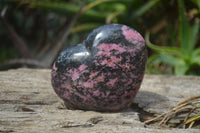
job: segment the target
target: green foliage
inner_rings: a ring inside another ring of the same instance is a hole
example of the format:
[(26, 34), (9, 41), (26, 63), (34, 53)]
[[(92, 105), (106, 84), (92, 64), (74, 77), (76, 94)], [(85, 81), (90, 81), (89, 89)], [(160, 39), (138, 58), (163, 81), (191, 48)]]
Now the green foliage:
[[(150, 48), (147, 72), (150, 73), (166, 73), (179, 75), (188, 74), (195, 74), (200, 75), (200, 52), (199, 43), (200, 39), (197, 38), (200, 34), (199, 30), (200, 2), (199, 0), (180, 0), (176, 1), (172, 0), (87, 0), (79, 18), (75, 23), (71, 30), (70, 35), (63, 46), (66, 47), (79, 43), (86, 37), (89, 32), (100, 25), (112, 23), (119, 23), (127, 25), (135, 29), (141, 33), (150, 32), (151, 34), (151, 41), (158, 45), (150, 44), (148, 33), (146, 38), (149, 49)], [(46, 52), (54, 45), (58, 42), (58, 36), (66, 25), (70, 23), (79, 10), (83, 0), (71, 0), (67, 1), (61, 0), (0, 0), (0, 7), (1, 11), (4, 7), (8, 7), (5, 17), (16, 32), (26, 43), (33, 58), (40, 59), (41, 55)], [(8, 55), (4, 49), (9, 48), (5, 45), (12, 47), (12, 41), (10, 41), (8, 37), (10, 36), (0, 20), (0, 38), (2, 46), (0, 53), (5, 53), (0, 59), (0, 63), (11, 57), (18, 57), (19, 55), (15, 49), (13, 56), (4, 56)], [(165, 46), (159, 46), (164, 43), (169, 45)], [(178, 17), (180, 21), (176, 21)]]
[(195, 47), (196, 42), (197, 44), (197, 36), (199, 32), (199, 28), (200, 26), (199, 22), (194, 22), (194, 23), (191, 27), (184, 13), (184, 9), (185, 9), (183, 0), (179, 0), (179, 15), (180, 23), (179, 32), (180, 46), (179, 48), (175, 47), (167, 47), (157, 46), (153, 44), (149, 41), (149, 34), (146, 35), (147, 46), (152, 49), (156, 51), (156, 54), (155, 54), (149, 58), (148, 64), (150, 65), (158, 63), (162, 63), (171, 65), (174, 69), (174, 73), (177, 75), (194, 74), (200, 74), (199, 71), (197, 72), (192, 69), (196, 67), (200, 68), (200, 47)]
[(200, 11), (200, 1), (198, 0), (191, 0), (198, 8)]
[(3, 47), (3, 45), (0, 45), (0, 51), (1, 49), (0, 56), (0, 60), (1, 62), (0, 63), (6, 61), (6, 60), (14, 58), (19, 56), (17, 53), (16, 49), (12, 47), (6, 46), (8, 47)]
[(159, 4), (157, 3), (161, 0), (152, 0), (150, 1), (149, 1), (142, 6), (136, 11), (135, 12), (132, 17), (133, 18), (137, 18), (143, 15), (144, 14), (150, 9), (157, 4)]
[[(151, 0), (147, 2), (141, 1), (143, 2), (139, 2), (135, 0), (98, 0), (94, 1), (92, 0), (88, 0), (86, 6), (83, 8), (82, 13), (82, 17), (80, 18), (80, 22), (82, 23), (86, 23), (91, 22), (92, 24), (97, 23), (105, 24), (106, 22), (109, 23), (115, 22), (116, 23), (121, 23), (129, 25), (133, 25), (134, 21), (138, 18), (145, 14), (147, 12), (152, 8), (158, 4), (160, 0)], [(22, 0), (24, 1), (18, 0), (11, 0), (13, 1), (17, 1), (21, 4), (19, 5), (25, 4), (29, 4), (27, 5), (31, 8), (41, 9), (48, 12), (52, 12), (67, 16), (67, 17), (71, 17), (75, 15), (79, 9), (80, 7), (80, 1), (69, 2), (65, 2), (61, 0)], [(133, 11), (130, 13), (128, 13), (132, 10), (132, 6), (135, 6)]]

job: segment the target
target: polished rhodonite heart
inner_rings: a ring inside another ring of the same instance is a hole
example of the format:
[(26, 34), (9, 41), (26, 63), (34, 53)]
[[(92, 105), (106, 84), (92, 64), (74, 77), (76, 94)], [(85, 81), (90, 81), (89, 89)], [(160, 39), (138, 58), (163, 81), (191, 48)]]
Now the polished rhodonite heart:
[(146, 64), (147, 60), (147, 53), (144, 39), (138, 32), (131, 28), (125, 25), (117, 24), (110, 24), (108, 25), (100, 26), (92, 31), (87, 38), (83, 43), (69, 48), (63, 51), (59, 56), (53, 65), (52, 76), (52, 84), (55, 91), (60, 98), (64, 100), (65, 104), (68, 108), (89, 110), (106, 111), (117, 111), (126, 108), (130, 106), (141, 84), (145, 71)]

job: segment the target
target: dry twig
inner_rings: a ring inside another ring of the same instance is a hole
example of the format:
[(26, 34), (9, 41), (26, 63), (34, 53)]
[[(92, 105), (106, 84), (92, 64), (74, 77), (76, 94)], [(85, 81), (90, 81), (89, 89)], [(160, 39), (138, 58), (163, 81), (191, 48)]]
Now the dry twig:
[[(182, 113), (186, 113), (186, 116), (183, 123), (180, 126), (184, 128), (186, 124), (190, 124), (186, 122), (190, 116), (197, 108), (197, 104), (199, 104), (200, 102), (200, 100), (197, 100), (200, 96), (194, 96), (186, 99), (184, 99), (184, 100), (177, 103), (178, 106), (171, 109), (169, 111), (162, 114), (152, 119), (148, 120), (143, 123), (147, 124), (150, 123), (154, 121), (158, 121), (159, 119), (163, 117), (163, 118), (159, 123), (158, 125), (167, 124), (168, 121), (176, 116), (177, 114)], [(194, 125), (195, 121), (192, 121), (189, 126), (188, 128), (190, 128)], [(195, 100), (197, 101), (192, 101)]]

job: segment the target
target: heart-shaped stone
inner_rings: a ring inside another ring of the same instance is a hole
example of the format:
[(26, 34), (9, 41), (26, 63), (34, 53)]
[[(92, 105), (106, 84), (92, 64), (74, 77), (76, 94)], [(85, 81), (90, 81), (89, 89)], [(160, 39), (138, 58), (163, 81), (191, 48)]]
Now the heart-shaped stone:
[(52, 76), (52, 85), (55, 91), (60, 98), (64, 100), (65, 104), (68, 108), (89, 110), (104, 111), (116, 111), (124, 109), (130, 106), (141, 84), (145, 71), (146, 64), (147, 60), (147, 53), (144, 39), (138, 32), (131, 28), (125, 25), (117, 24), (108, 24), (97, 28), (92, 31), (87, 38), (83, 43), (76, 46), (73, 46), (63, 51), (57, 59), (53, 65)]

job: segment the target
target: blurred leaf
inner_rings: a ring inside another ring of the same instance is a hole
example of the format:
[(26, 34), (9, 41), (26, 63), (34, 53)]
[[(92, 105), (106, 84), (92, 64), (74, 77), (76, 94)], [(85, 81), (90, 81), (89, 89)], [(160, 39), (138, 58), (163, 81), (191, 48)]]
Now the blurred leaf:
[(191, 46), (192, 47), (190, 43), (191, 41), (191, 37), (190, 39), (191, 35), (189, 25), (189, 24), (185, 16), (184, 11), (184, 0), (179, 0), (179, 8), (180, 24), (180, 28), (179, 30), (181, 31), (179, 31), (181, 47), (184, 51), (188, 53), (189, 52), (190, 54), (191, 50)]
[(184, 60), (179, 59), (175, 66), (175, 74), (178, 75), (185, 75), (187, 71), (189, 68), (189, 67), (185, 62)]
[(163, 63), (168, 64), (174, 66), (176, 65), (179, 60), (180, 59), (176, 58), (173, 56), (166, 54), (156, 54), (148, 58), (148, 64)]
[[(44, 1), (32, 0), (28, 0), (30, 1), (26, 1), (23, 3), (28, 3), (30, 7), (35, 8), (37, 8), (45, 10), (51, 12), (53, 12), (65, 15), (69, 17), (71, 17), (75, 15), (78, 11), (80, 7), (78, 6), (80, 5), (75, 5), (68, 2), (54, 1)], [(88, 19), (92, 19), (94, 23), (94, 21), (100, 22), (104, 22), (106, 17), (107, 16), (103, 14), (95, 11), (94, 10), (90, 10), (84, 13), (84, 15), (83, 20), (87, 18)]]
[(151, 0), (149, 1), (145, 4), (141, 6), (143, 7), (141, 7), (136, 11), (134, 13), (132, 17), (132, 19), (133, 19), (137, 18), (141, 16), (145, 13), (150, 9), (156, 5), (156, 3), (157, 5), (160, 0)]
[(96, 6), (102, 3), (109, 2), (116, 2), (116, 0), (97, 0), (93, 2), (92, 2), (83, 8), (83, 12), (87, 11)]
[(156, 69), (155, 67), (156, 65), (161, 63), (161, 59), (159, 58), (159, 54), (155, 54), (151, 56), (150, 56), (147, 61), (148, 61), (147, 64), (148, 68), (147, 66), (146, 72), (149, 73), (155, 73), (153, 74), (158, 73), (159, 74), (160, 73), (159, 69)]
[(200, 11), (200, 1), (199, 0), (195, 0), (197, 1), (197, 4)]
[(198, 64), (200, 67), (200, 56), (195, 56), (197, 57), (193, 57), (191, 63), (196, 64)]
[(175, 44), (177, 43), (177, 37), (176, 36), (178, 27), (177, 29), (178, 25), (178, 23), (173, 24), (175, 25), (166, 25), (167, 36), (168, 34), (169, 36), (170, 44), (174, 45)]
[(90, 1), (90, 2), (86, 7), (85, 5), (84, 12), (86, 9), (86, 11), (91, 9), (100, 4), (107, 3), (111, 4), (116, 3), (122, 3), (127, 4), (128, 2), (128, 4), (132, 2), (134, 0), (92, 0), (94, 1)]
[(200, 0), (191, 0), (199, 9), (200, 11)]
[(163, 63), (168, 64), (174, 66), (178, 64), (176, 63), (180, 60), (177, 58), (175, 58), (175, 57), (168, 54), (160, 54), (160, 57)]
[(194, 25), (192, 27), (191, 32), (191, 36), (190, 40), (191, 42), (190, 41), (191, 47), (191, 52), (194, 48), (197, 40), (197, 35), (199, 31), (199, 23), (194, 23)]
[(106, 20), (106, 24), (112, 23), (115, 19), (115, 21), (117, 24), (119, 22), (116, 22), (117, 20), (117, 16), (124, 13), (126, 9), (126, 6), (125, 5), (120, 3), (115, 3), (117, 4), (113, 4), (113, 7), (114, 11), (113, 11), (107, 15)]
[(71, 33), (73, 34), (79, 32), (86, 31), (87, 30), (91, 30), (101, 25), (102, 24), (94, 23), (86, 23), (88, 24), (84, 24), (78, 25), (72, 28)]
[[(135, 28), (142, 33), (149, 30), (152, 32), (152, 29), (158, 29), (152, 41), (166, 44), (166, 46), (152, 44), (149, 40), (149, 36), (145, 36), (147, 42), (147, 46), (152, 49), (154, 53), (148, 58), (148, 64), (154, 72), (159, 73), (173, 72), (180, 75), (184, 73), (189, 75), (189, 72), (194, 73), (199, 69), (199, 65), (200, 48), (195, 46), (200, 40), (197, 38), (199, 34), (199, 24), (195, 23), (193, 25), (193, 21), (198, 22), (200, 10), (200, 0), (188, 0), (190, 1), (182, 0), (174, 1), (148, 0), (144, 1), (132, 0), (87, 0), (87, 4), (82, 10), (79, 21), (73, 23), (75, 24), (71, 31), (71, 35), (66, 42), (66, 47), (72, 44), (75, 44), (81, 42), (88, 32), (88, 30), (92, 30), (97, 27), (106, 23), (119, 23), (128, 25)], [(70, 21), (78, 11), (82, 2), (81, 0), (7, 0), (0, 0), (0, 8), (2, 8), (6, 5), (8, 5), (8, 11), (5, 16), (13, 26), (26, 41), (29, 42), (30, 50), (34, 49), (35, 42), (30, 40), (39, 40), (38, 37), (43, 38), (41, 36), (41, 32), (46, 32), (46, 38), (39, 48), (45, 49), (41, 52), (37, 50), (41, 53), (45, 51), (53, 50), (51, 41), (53, 41), (66, 25), (68, 25)], [(5, 30), (0, 30), (0, 35), (4, 34), (1, 38), (1, 44), (10, 44), (9, 40), (5, 36)], [(0, 22), (0, 29), (4, 28)], [(15, 17), (17, 12), (21, 14)], [(27, 35), (23, 30), (28, 31)], [(54, 19), (57, 23), (52, 23)], [(180, 18), (176, 18), (178, 14)], [(35, 52), (32, 56), (35, 57)], [(168, 33), (166, 31), (168, 26)], [(181, 45), (177, 45), (178, 42)]]
[(192, 57), (190, 58), (193, 58), (197, 56), (200, 56), (200, 47), (196, 49), (195, 49), (192, 54)]
[(149, 33), (146, 33), (145, 38), (147, 46), (152, 49), (158, 52), (163, 53), (171, 54), (179, 56), (184, 56), (184, 51), (183, 51), (179, 48), (171, 47), (163, 46), (159, 46), (152, 44), (149, 40)]
[(161, 59), (159, 54), (155, 54), (153, 55), (148, 58), (148, 65), (161, 63), (162, 60)]
[[(176, 66), (178, 61), (179, 61), (179, 59), (174, 57), (175, 56), (173, 56), (166, 54), (155, 54), (151, 56), (148, 58), (148, 65), (147, 65), (148, 67), (147, 72), (150, 72), (150, 74), (153, 70), (155, 74), (155, 72), (154, 68), (157, 64), (158, 65), (162, 63), (163, 64), (167, 64), (171, 66)], [(159, 70), (158, 69), (156, 73), (158, 73)]]
[(107, 24), (111, 23), (113, 19), (121, 13), (124, 11), (116, 11), (112, 13), (107, 16), (106, 20), (106, 24)]

